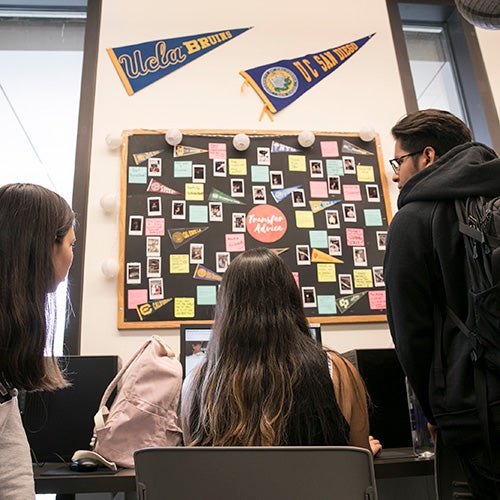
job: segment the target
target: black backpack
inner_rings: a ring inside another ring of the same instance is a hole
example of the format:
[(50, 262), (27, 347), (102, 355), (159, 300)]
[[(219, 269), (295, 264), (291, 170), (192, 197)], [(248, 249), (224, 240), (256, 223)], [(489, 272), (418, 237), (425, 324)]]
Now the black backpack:
[(469, 312), (466, 323), (462, 322), (453, 310), (447, 306), (449, 316), (469, 341), (471, 349), (470, 354), (474, 367), (474, 384), (476, 396), (476, 403), (484, 441), (491, 451), (491, 440), (488, 415), (488, 390), (486, 382), (486, 371), (493, 371), (500, 376), (500, 197), (489, 199), (481, 197), (470, 197), (464, 200), (455, 200), (455, 207), (459, 224), (459, 229), (464, 238), (469, 294)]

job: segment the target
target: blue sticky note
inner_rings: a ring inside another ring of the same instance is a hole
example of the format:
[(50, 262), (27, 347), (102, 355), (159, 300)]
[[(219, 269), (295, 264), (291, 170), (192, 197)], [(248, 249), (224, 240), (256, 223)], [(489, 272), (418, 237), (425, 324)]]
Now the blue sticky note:
[(336, 314), (337, 312), (335, 296), (333, 295), (318, 295), (317, 298), (318, 314)]
[(311, 248), (328, 248), (328, 235), (327, 231), (319, 230), (311, 230), (309, 232), (310, 244)]
[(199, 285), (197, 288), (197, 305), (216, 305), (216, 297), (217, 287), (213, 286)]
[(147, 184), (147, 166), (129, 166), (128, 175), (128, 184)]
[(203, 205), (189, 205), (189, 222), (196, 223), (208, 223), (208, 207)]
[(184, 160), (185, 161), (174, 161), (174, 177), (177, 178), (192, 178), (192, 161), (188, 161)]
[(326, 162), (326, 167), (327, 175), (330, 176), (342, 176), (344, 175), (344, 171), (343, 164), (341, 159), (327, 159)]
[(251, 178), (252, 182), (267, 183), (269, 183), (269, 167), (264, 165), (252, 165), (251, 168)]
[(381, 226), (383, 225), (382, 221), (382, 217), (380, 209), (364, 209), (365, 226)]

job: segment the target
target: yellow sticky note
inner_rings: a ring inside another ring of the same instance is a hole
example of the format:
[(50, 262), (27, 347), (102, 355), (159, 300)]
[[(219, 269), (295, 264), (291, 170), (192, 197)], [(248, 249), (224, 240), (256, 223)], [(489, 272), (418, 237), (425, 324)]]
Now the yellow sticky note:
[(302, 172), (306, 172), (307, 170), (306, 161), (306, 157), (302, 155), (289, 155), (288, 157), (288, 161), (289, 171)]
[(373, 282), (372, 271), (363, 269), (363, 270), (359, 269), (353, 271), (354, 285), (355, 288), (373, 288)]
[(375, 180), (374, 174), (374, 170), (372, 166), (368, 166), (358, 165), (357, 168), (357, 180), (360, 182), (374, 182)]
[(174, 314), (176, 318), (193, 318), (195, 313), (195, 298), (190, 298), (178, 297), (174, 299)]
[(245, 158), (238, 159), (232, 158), (228, 160), (229, 175), (247, 176), (247, 162)]
[(185, 199), (191, 201), (204, 201), (204, 183), (185, 183)]
[(315, 228), (313, 213), (312, 211), (303, 211), (297, 210), (296, 212), (295, 210), (296, 223), (296, 227), (299, 228)]
[(335, 264), (331, 263), (317, 263), (317, 274), (318, 282), (336, 282), (336, 269)]
[(189, 254), (170, 254), (170, 274), (186, 274), (190, 272), (189, 263)]

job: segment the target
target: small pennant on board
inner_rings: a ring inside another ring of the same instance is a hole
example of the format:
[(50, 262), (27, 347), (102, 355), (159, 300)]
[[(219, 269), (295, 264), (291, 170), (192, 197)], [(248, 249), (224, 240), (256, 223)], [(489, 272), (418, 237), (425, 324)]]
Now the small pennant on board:
[(193, 276), (194, 279), (198, 279), (210, 281), (215, 281), (219, 282), (223, 279), (220, 275), (206, 267), (200, 264), (198, 264), (195, 269)]
[(359, 147), (344, 139), (342, 143), (342, 153), (347, 154), (369, 155), (373, 155), (374, 154), (364, 149)]
[(188, 156), (196, 154), (206, 153), (208, 150), (189, 146), (182, 145), (178, 145), (174, 147), (174, 152), (173, 156), (176, 157), (181, 157)]
[(150, 192), (162, 194), (168, 194), (177, 195), (182, 194), (177, 191), (169, 187), (154, 179), (151, 179), (151, 180), (147, 188), (147, 192)]
[(313, 213), (317, 213), (323, 210), (340, 202), (340, 200), (330, 200), (324, 201), (314, 200), (309, 201), (309, 202), (311, 210)]
[(154, 157), (164, 152), (163, 148), (162, 150), (159, 150), (144, 152), (132, 154), (135, 162), (137, 166), (150, 158)]
[(271, 193), (277, 203), (279, 203), (289, 196), (294, 191), (301, 188), (301, 184), (296, 186), (279, 190), (272, 190)]
[(350, 308), (364, 296), (369, 292), (364, 291), (363, 292), (359, 292), (355, 294), (342, 297), (336, 299), (337, 308), (341, 314), (342, 314)]
[(168, 234), (170, 238), (175, 249), (176, 249), (195, 238), (208, 229), (208, 225), (207, 227), (188, 228), (170, 229), (168, 230)]
[(210, 192), (208, 200), (214, 202), (219, 202), (227, 204), (231, 204), (244, 205), (244, 203), (226, 194), (221, 191), (214, 188)]
[(146, 315), (148, 316), (167, 304), (172, 301), (172, 298), (169, 298), (156, 301), (152, 301), (142, 304), (136, 305), (136, 310), (140, 320), (142, 321)]
[(340, 264), (345, 262), (328, 254), (319, 250), (313, 248), (312, 250), (311, 257), (311, 261), (314, 262), (321, 262), (338, 263)]

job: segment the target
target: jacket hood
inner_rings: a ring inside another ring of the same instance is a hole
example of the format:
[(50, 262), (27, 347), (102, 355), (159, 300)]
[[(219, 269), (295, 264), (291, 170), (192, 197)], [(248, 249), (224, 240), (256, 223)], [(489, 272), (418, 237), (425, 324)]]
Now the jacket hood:
[(500, 161), (494, 150), (483, 144), (472, 142), (454, 147), (430, 166), (417, 173), (403, 186), (398, 199), (398, 209), (406, 204), (415, 201), (433, 201), (461, 199), (471, 196), (480, 196), (491, 197), (500, 196)]

